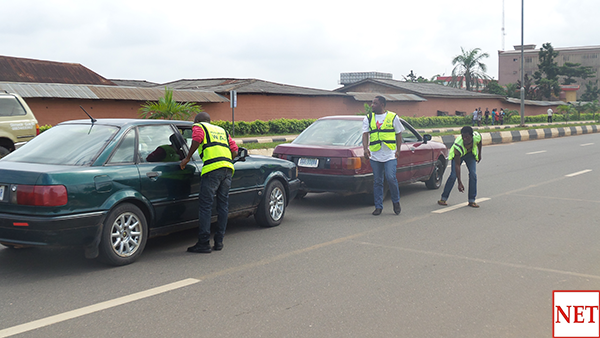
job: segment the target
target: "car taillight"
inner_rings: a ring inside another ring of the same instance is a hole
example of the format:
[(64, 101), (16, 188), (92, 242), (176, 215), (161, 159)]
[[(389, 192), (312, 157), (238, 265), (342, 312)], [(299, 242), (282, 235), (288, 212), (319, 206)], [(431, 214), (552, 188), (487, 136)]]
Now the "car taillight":
[(20, 205), (41, 206), (59, 206), (66, 205), (68, 200), (67, 190), (65, 186), (61, 185), (42, 186), (36, 185), (17, 185), (17, 198), (16, 203)]
[(39, 124), (36, 124), (36, 136), (40, 134), (40, 129)]
[(359, 157), (352, 157), (350, 158), (346, 158), (344, 162), (344, 169), (347, 169), (356, 170), (361, 168), (361, 158)]

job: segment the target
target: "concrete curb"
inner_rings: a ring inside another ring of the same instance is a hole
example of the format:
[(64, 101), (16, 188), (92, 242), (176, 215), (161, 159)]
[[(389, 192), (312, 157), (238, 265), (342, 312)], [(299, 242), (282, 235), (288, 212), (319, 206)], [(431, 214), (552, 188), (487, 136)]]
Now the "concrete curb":
[[(588, 125), (586, 126), (581, 126), (533, 129), (517, 131), (493, 131), (489, 128), (473, 128), (481, 133), (483, 145), (497, 144), (559, 137), (568, 136), (573, 136), (600, 132), (600, 125)], [(236, 143), (241, 146), (245, 143), (263, 143), (285, 141), (291, 141), (298, 135), (288, 135), (269, 138), (251, 139), (240, 139), (240, 143), (236, 138)], [(450, 149), (457, 135), (446, 135), (432, 137), (432, 141), (442, 143)], [(274, 148), (266, 149), (251, 149), (248, 153), (256, 155), (272, 156)], [(440, 132), (461, 130), (459, 128), (439, 130), (418, 130), (422, 134), (432, 132)], [(501, 128), (506, 128), (510, 126), (504, 126)], [(491, 130), (485, 133), (484, 130)]]

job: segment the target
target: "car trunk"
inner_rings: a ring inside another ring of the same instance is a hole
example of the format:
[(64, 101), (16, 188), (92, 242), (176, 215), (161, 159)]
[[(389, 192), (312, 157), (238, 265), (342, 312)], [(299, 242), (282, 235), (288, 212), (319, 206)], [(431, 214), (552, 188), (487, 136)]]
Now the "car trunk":
[(298, 167), (298, 172), (303, 173), (328, 174), (335, 175), (353, 175), (365, 173), (370, 171), (370, 164), (364, 161), (362, 147), (349, 148), (345, 147), (325, 146), (296, 145), (292, 144), (283, 144), (276, 147), (273, 156), (294, 162)]

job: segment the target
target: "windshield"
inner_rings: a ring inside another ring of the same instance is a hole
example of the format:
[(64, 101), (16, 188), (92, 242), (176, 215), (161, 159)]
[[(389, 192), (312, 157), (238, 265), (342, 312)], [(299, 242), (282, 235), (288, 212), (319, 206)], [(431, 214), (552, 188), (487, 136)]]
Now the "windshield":
[(60, 125), (51, 128), (39, 135), (17, 150), (3, 158), (2, 161), (8, 161), (47, 164), (74, 165), (89, 165), (96, 157), (99, 151), (111, 140), (118, 130), (117, 127), (101, 125)]
[(0, 116), (13, 116), (26, 115), (26, 111), (25, 111), (20, 103), (15, 97), (11, 96), (0, 96)]
[(362, 127), (363, 121), (359, 120), (335, 120), (318, 120), (311, 125), (292, 142), (293, 144), (310, 145), (343, 146), (358, 146), (362, 145)]

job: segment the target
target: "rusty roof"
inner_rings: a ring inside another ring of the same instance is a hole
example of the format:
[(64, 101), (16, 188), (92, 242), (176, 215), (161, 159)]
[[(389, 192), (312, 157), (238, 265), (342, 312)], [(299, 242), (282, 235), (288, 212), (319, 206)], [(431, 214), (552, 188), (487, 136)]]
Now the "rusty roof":
[[(25, 98), (53, 98), (84, 99), (101, 100), (99, 99), (116, 100), (155, 101), (164, 96), (164, 88), (148, 88), (116, 86), (90, 85), (81, 85), (46, 83), (32, 83), (0, 82), (0, 90), (18, 94)], [(173, 90), (173, 96), (176, 101), (181, 102), (198, 102), (202, 103), (213, 102), (229, 102), (228, 99), (212, 91), (194, 90)]]
[(326, 90), (302, 87), (276, 83), (257, 79), (215, 78), (217, 79), (184, 79), (164, 84), (162, 85), (176, 89), (190, 89), (209, 90), (218, 93), (227, 93), (232, 90), (236, 90), (240, 94), (268, 94), (291, 95), (314, 96), (345, 96), (345, 94)]
[(364, 101), (371, 102), (375, 97), (380, 95), (385, 97), (386, 101), (391, 102), (397, 101), (398, 102), (422, 102), (427, 100), (417, 95), (413, 94), (394, 94), (384, 93), (384, 94), (364, 92), (347, 92), (348, 95), (353, 96), (356, 101)]
[(85, 67), (80, 64), (57, 62), (40, 60), (5, 56), (0, 56), (0, 81), (15, 82), (50, 83), (79, 84), (108, 85), (115, 85), (114, 83)]

